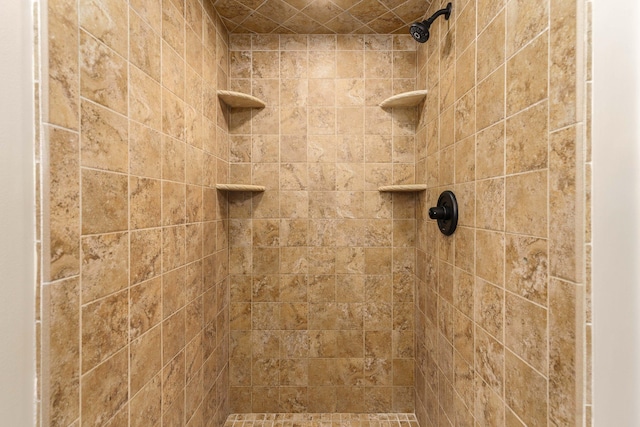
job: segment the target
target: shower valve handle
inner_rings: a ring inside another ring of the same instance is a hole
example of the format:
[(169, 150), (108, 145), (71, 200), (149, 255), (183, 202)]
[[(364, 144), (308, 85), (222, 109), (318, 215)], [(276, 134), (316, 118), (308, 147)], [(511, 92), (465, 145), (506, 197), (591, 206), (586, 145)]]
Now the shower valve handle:
[(435, 219), (444, 220), (450, 219), (451, 215), (451, 214), (447, 209), (445, 206), (440, 206), (436, 207), (433, 207), (429, 209), (429, 216), (431, 219)]
[(428, 214), (431, 219), (437, 220), (439, 230), (445, 235), (449, 236), (454, 232), (457, 226), (458, 218), (458, 206), (456, 198), (453, 192), (449, 191), (445, 191), (439, 196), (437, 206), (429, 208)]

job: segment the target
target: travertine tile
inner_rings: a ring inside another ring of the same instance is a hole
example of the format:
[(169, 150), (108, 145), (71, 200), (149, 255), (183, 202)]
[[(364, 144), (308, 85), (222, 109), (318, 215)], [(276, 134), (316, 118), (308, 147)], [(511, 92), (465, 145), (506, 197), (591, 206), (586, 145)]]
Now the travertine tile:
[[(161, 327), (155, 327), (131, 343), (130, 358), (131, 392), (134, 396), (141, 389), (145, 395), (159, 385), (156, 374), (161, 370)], [(134, 406), (133, 400), (131, 405)]]
[(166, 318), (172, 315), (185, 306), (186, 282), (186, 269), (181, 267), (164, 274), (162, 278), (163, 280), (163, 288), (162, 292), (163, 296), (162, 306), (163, 317)]
[(162, 148), (160, 135), (148, 128), (130, 121), (129, 160), (129, 171), (131, 174), (153, 178), (161, 178), (161, 158)]
[(185, 22), (181, 11), (177, 9), (173, 3), (169, 0), (162, 0), (162, 37), (169, 42), (174, 49), (179, 52), (183, 52), (184, 46), (184, 35), (183, 30)]
[(186, 186), (183, 184), (166, 181), (162, 181), (162, 223), (166, 226), (181, 224), (185, 223), (186, 215), (185, 199), (186, 191)]
[(544, 32), (528, 45), (511, 58), (507, 63), (506, 92), (506, 97), (507, 115), (511, 115), (547, 97), (548, 95), (548, 61), (547, 63), (548, 53), (549, 36), (548, 32)]
[(548, 262), (547, 241), (543, 239), (511, 235), (507, 235), (506, 246), (506, 258), (505, 262), (506, 272), (506, 289), (514, 293), (524, 297), (536, 303), (543, 305), (547, 305), (548, 267)]
[(477, 230), (476, 235), (476, 274), (480, 277), (493, 283), (502, 286), (503, 282), (505, 260), (504, 259), (504, 233)]
[(522, 47), (532, 40), (548, 26), (549, 18), (549, 4), (526, 0), (509, 1), (506, 10), (508, 40), (507, 47), (507, 56), (511, 56)]
[(186, 226), (176, 226), (174, 227), (166, 227), (162, 229), (162, 259), (163, 273), (182, 266), (186, 263), (186, 249), (185, 245), (186, 241)]
[(505, 185), (505, 207), (506, 229), (509, 232), (519, 233), (542, 237), (547, 237), (547, 206), (548, 200), (547, 183), (548, 175), (546, 170), (507, 177)]
[(583, 47), (579, 45), (582, 41), (578, 33), (584, 30), (578, 16), (583, 17), (584, 12), (579, 9), (586, 7), (582, 3), (578, 4), (566, 3), (555, 0), (550, 2), (550, 32), (549, 36), (550, 46), (549, 56), (550, 114), (550, 129), (555, 130), (572, 124), (579, 120), (578, 116), (584, 109), (585, 100), (581, 99), (578, 87), (581, 87), (579, 80), (582, 76), (578, 63), (586, 61), (582, 56)]
[(114, 50), (120, 55), (127, 58), (127, 33), (126, 29), (127, 21), (127, 5), (121, 0), (84, 0), (79, 3), (79, 24), (85, 30)]
[(130, 9), (129, 18), (129, 58), (131, 63), (135, 65), (157, 81), (160, 77), (160, 36), (154, 32), (153, 27), (147, 23), (132, 9)]
[(167, 137), (162, 137), (162, 179), (180, 182), (185, 182), (185, 172), (186, 168), (185, 164), (186, 152), (186, 144), (173, 138)]
[(76, 1), (58, 0), (47, 4), (49, 44), (48, 49), (48, 76), (43, 76), (49, 86), (49, 97), (43, 99), (48, 99), (48, 105), (43, 105), (43, 109), (48, 115), (48, 122), (69, 129), (78, 130), (80, 125), (78, 118), (80, 107), (79, 94), (79, 86), (80, 82), (78, 50), (79, 46), (78, 29), (78, 6)]
[(105, 233), (126, 230), (128, 223), (127, 215), (128, 207), (128, 180), (126, 175), (82, 169), (82, 234)]
[(504, 226), (505, 216), (504, 212), (505, 184), (504, 177), (476, 182), (476, 226), (483, 229), (500, 231), (504, 230)]
[(176, 139), (183, 140), (185, 135), (185, 109), (183, 101), (177, 96), (167, 89), (162, 89), (162, 128), (163, 132)]
[(545, 391), (547, 388), (547, 379), (535, 371), (512, 353), (507, 351), (505, 357), (505, 403), (528, 425), (537, 425), (547, 423), (548, 405)]
[(153, 423), (159, 422), (161, 418), (161, 375), (157, 375), (144, 386), (140, 392), (133, 397), (130, 402), (131, 416), (130, 420), (131, 426), (137, 426), (141, 427)]
[(542, 102), (510, 118), (506, 122), (506, 174), (517, 173), (546, 168), (548, 165), (548, 144), (549, 138), (547, 122), (548, 122), (548, 110), (546, 102)]
[(162, 232), (158, 229), (153, 229), (134, 232), (131, 233), (130, 254), (130, 282), (133, 284), (155, 277), (161, 273), (162, 249)]
[(100, 365), (95, 369), (84, 375), (81, 382), (82, 392), (82, 400), (81, 405), (83, 417), (89, 424), (103, 424), (115, 415), (127, 402), (127, 389), (126, 385), (128, 370), (127, 350), (122, 350)]
[(459, 269), (455, 269), (454, 274), (454, 292), (453, 296), (454, 302), (454, 306), (469, 318), (473, 318), (474, 314), (474, 294), (475, 290), (474, 281), (474, 276)]
[(550, 271), (551, 275), (573, 281), (582, 281), (582, 274), (583, 256), (577, 248), (576, 232), (582, 225), (582, 213), (580, 207), (572, 196), (578, 192), (579, 177), (577, 176), (576, 161), (579, 155), (576, 150), (581, 133), (581, 128), (571, 127), (550, 135), (550, 150), (549, 171), (550, 175), (549, 198), (549, 205), (554, 213), (563, 215), (565, 219), (562, 223), (550, 222), (550, 240), (549, 244), (550, 256)]
[(126, 118), (90, 102), (82, 100), (81, 107), (81, 162), (82, 166), (108, 170), (116, 172), (128, 172), (128, 143), (127, 122)]
[(154, 227), (161, 225), (161, 183), (159, 180), (131, 177), (129, 183), (129, 204), (130, 226), (132, 229), (136, 229)]
[(161, 320), (162, 314), (161, 294), (162, 290), (161, 281), (159, 277), (140, 284), (131, 288), (130, 307), (129, 306), (130, 314), (130, 334), (132, 338), (138, 337), (156, 325)]
[(85, 31), (80, 31), (80, 91), (81, 95), (125, 115), (128, 111), (127, 96), (128, 79), (126, 61), (112, 50), (95, 39)]
[(128, 317), (127, 291), (123, 291), (82, 307), (82, 371), (87, 372), (112, 355), (127, 344), (128, 334), (127, 315)]
[(505, 40), (506, 34), (505, 25), (505, 13), (501, 12), (478, 36), (477, 47), (478, 51), (484, 54), (478, 55), (477, 68), (477, 79), (480, 81), (490, 74), (500, 65), (505, 61)]
[(440, 155), (438, 176), (440, 185), (446, 186), (454, 184), (455, 176), (455, 154), (454, 147), (455, 146), (451, 145), (445, 149), (441, 151)]
[[(474, 92), (470, 91), (462, 97), (455, 103), (454, 108), (455, 134), (455, 141), (458, 142), (470, 136), (475, 132), (476, 126), (476, 100)], [(489, 109), (487, 105), (482, 105), (482, 111), (486, 111)]]
[(162, 121), (161, 110), (162, 105), (161, 100), (161, 87), (159, 83), (135, 67), (130, 67), (129, 96), (130, 118), (136, 121), (151, 127), (155, 130), (161, 130)]
[(504, 122), (500, 121), (495, 125), (478, 132), (476, 143), (476, 178), (480, 179), (493, 177), (503, 175), (505, 170), (504, 162), (505, 140), (505, 129)]
[[(50, 6), (50, 86), (51, 123), (79, 130), (78, 93), (108, 108), (109, 122), (129, 120), (128, 155), (100, 157), (100, 149), (82, 152), (83, 165), (137, 176), (122, 175), (123, 229), (112, 224), (86, 233), (131, 231), (130, 330), (138, 345), (158, 332), (161, 318), (165, 348), (149, 350), (157, 363), (163, 350), (165, 367), (162, 378), (155, 367), (139, 376), (122, 405), (110, 409), (111, 424), (129, 416), (131, 425), (155, 424), (162, 414), (165, 423), (196, 425), (206, 419), (223, 422), (227, 412), (226, 388), (235, 411), (404, 411), (461, 424), (498, 425), (517, 417), (534, 424), (518, 402), (531, 402), (532, 394), (509, 375), (518, 365), (507, 363), (504, 405), (489, 361), (479, 370), (490, 386), (478, 377), (466, 397), (460, 397), (455, 374), (470, 367), (456, 360), (470, 352), (469, 320), (489, 307), (485, 290), (508, 291), (498, 311), (511, 308), (511, 299), (544, 312), (547, 261), (556, 275), (568, 278), (573, 269), (556, 263), (555, 247), (571, 252), (577, 249), (558, 243), (546, 254), (546, 240), (477, 230), (474, 226), (502, 231), (506, 220), (507, 231), (546, 238), (547, 170), (525, 198), (534, 204), (543, 199), (545, 217), (530, 218), (515, 208), (529, 205), (516, 194), (533, 174), (502, 177), (511, 174), (546, 168), (546, 122), (536, 108), (549, 102), (550, 130), (570, 124), (576, 102), (574, 60), (557, 65), (574, 56), (577, 30), (569, 7), (562, 7), (546, 33), (547, 8), (536, 8), (535, 20), (524, 21), (530, 1), (483, 0), (458, 6), (451, 22), (438, 21), (428, 45), (416, 45), (408, 36), (260, 35), (227, 35), (222, 22), (231, 28), (242, 22), (253, 31), (275, 30), (263, 16), (293, 17), (281, 30), (336, 31), (393, 31), (414, 13), (424, 14), (424, 4), (337, 0), (329, 7), (310, 6), (305, 13), (317, 13), (317, 23), (294, 17), (305, 5), (298, 0), (266, 2), (252, 18), (247, 4), (218, 8), (233, 15), (219, 19), (212, 5), (189, 1), (132, 1), (128, 20), (106, 21), (89, 12), (99, 2), (82, 1), (79, 20), (73, 5), (58, 0)], [(441, 239), (432, 223), (420, 227), (414, 240), (409, 232), (423, 220), (432, 197), (378, 194), (379, 184), (427, 182), (437, 198), (437, 185), (455, 185), (461, 208), (460, 228), (452, 240)], [(236, 348), (258, 375), (256, 385), (226, 387), (229, 351), (224, 344), (229, 328), (245, 335)], [(421, 118), (415, 117), (417, 110), (381, 112), (375, 105), (392, 94), (423, 87), (431, 89)], [(223, 110), (214, 95), (217, 88), (241, 89), (267, 100), (268, 108), (251, 112)], [(337, 358), (335, 384), (307, 386), (309, 357)], [(58, 278), (79, 273), (80, 237), (69, 233), (70, 246), (59, 245)], [(413, 425), (413, 419), (389, 415), (365, 421), (360, 415), (302, 415), (291, 422), (326, 420), (359, 423), (379, 421)], [(230, 179), (268, 185), (267, 193), (229, 197), (211, 188)], [(227, 202), (232, 220), (254, 220), (242, 247), (227, 231)], [(507, 209), (475, 196), (488, 183), (503, 183)], [(248, 287), (231, 285), (233, 306), (228, 312), (225, 279), (229, 271), (246, 275)], [(122, 263), (121, 252), (103, 254), (91, 274)], [(192, 285), (177, 293), (162, 283), (184, 274)], [(58, 223), (62, 235), (78, 228), (79, 213)], [(473, 318), (501, 342), (503, 325)], [(535, 367), (534, 356), (514, 343), (504, 344)], [(122, 288), (119, 278), (106, 287), (98, 299)], [(252, 423), (288, 419), (261, 415), (246, 419)], [(110, 201), (101, 194), (88, 202), (97, 208)], [(79, 176), (75, 149), (68, 176)], [(477, 326), (483, 349), (492, 338)], [(349, 8), (363, 19), (359, 24), (341, 10)], [(579, 270), (581, 264), (570, 255), (561, 257)], [(252, 330), (263, 335), (247, 349)], [(92, 422), (93, 412), (83, 410), (83, 423)], [(555, 180), (552, 150), (548, 182)], [(202, 345), (202, 361), (189, 347)], [(287, 361), (296, 377), (284, 378)], [(278, 366), (277, 375), (264, 371), (263, 366)], [(520, 135), (523, 123), (537, 132)], [(68, 199), (78, 212), (79, 195)], [(230, 145), (228, 128), (239, 138)], [(413, 290), (413, 272), (421, 278)], [(424, 253), (427, 247), (437, 248), (434, 255)], [(74, 28), (78, 20), (88, 32)], [(113, 13), (128, 13), (124, 6)], [(119, 0), (105, 0), (106, 7)]]
[(193, 139), (186, 148), (187, 149), (185, 161), (189, 166), (186, 170), (186, 180), (187, 184), (196, 185), (202, 185), (204, 181), (204, 155), (203, 151), (192, 146)]
[(82, 239), (82, 300), (86, 303), (120, 290), (128, 286), (129, 282), (129, 237), (127, 233), (111, 234), (86, 237)]
[(170, 91), (180, 99), (184, 99), (185, 77), (185, 63), (183, 57), (182, 52), (176, 52), (168, 43), (163, 42), (161, 46), (162, 63), (163, 65), (161, 69), (161, 79), (163, 87)]
[[(496, 123), (504, 118), (505, 110), (504, 106), (505, 98), (504, 94), (505, 90), (505, 73), (503, 67), (499, 67), (484, 80), (477, 85), (476, 111), (477, 109), (476, 125), (477, 129), (481, 130)], [(506, 99), (509, 100), (508, 94)]]
[(482, 327), (496, 338), (501, 338), (503, 333), (504, 323), (504, 307), (505, 301), (504, 292), (499, 288), (481, 280), (477, 284), (474, 290), (475, 302), (475, 313), (474, 318), (478, 325)]
[(574, 392), (578, 379), (581, 374), (578, 370), (581, 362), (578, 358), (579, 338), (576, 332), (577, 328), (577, 307), (575, 302), (580, 296), (581, 290), (579, 286), (556, 279), (550, 279), (549, 288), (549, 419), (556, 423), (574, 423), (577, 416), (578, 407), (583, 404), (579, 399), (580, 395)]
[(484, 381), (476, 374), (475, 385), (475, 401), (474, 408), (475, 418), (480, 425), (489, 426), (499, 426), (503, 425), (505, 406), (503, 401), (499, 395)]
[[(179, 354), (184, 356), (182, 351), (185, 345), (185, 310), (182, 309), (162, 322), (162, 350), (163, 360), (170, 360)], [(164, 369), (166, 373), (170, 368), (165, 367)], [(179, 363), (174, 360), (175, 365)]]
[[(77, 359), (71, 371), (58, 358), (58, 349), (47, 344), (42, 354), (51, 386), (43, 389), (45, 423), (59, 425), (154, 425), (161, 415), (168, 424), (178, 420), (199, 426), (205, 414), (212, 420), (226, 415), (226, 404), (217, 392), (223, 390), (228, 324), (223, 284), (230, 268), (221, 251), (227, 248), (224, 223), (215, 219), (226, 216), (226, 199), (219, 198), (212, 188), (218, 182), (228, 182), (227, 124), (215, 98), (216, 87), (227, 88), (225, 41), (213, 9), (192, 1), (186, 5), (171, 1), (131, 2), (131, 8), (117, 0), (88, 0), (73, 4), (57, 0), (49, 4), (48, 34), (41, 33), (49, 45), (48, 103), (50, 110), (41, 119), (57, 126), (43, 132), (51, 165), (42, 168), (47, 215), (43, 217), (43, 234), (52, 238), (44, 247), (43, 278), (49, 281), (80, 274), (74, 293), (64, 296), (74, 307), (74, 321), (59, 327), (59, 333), (73, 335), (64, 341), (66, 357)], [(188, 381), (162, 393), (162, 378), (157, 375), (162, 358), (181, 354)], [(60, 318), (60, 304), (44, 306), (43, 319)], [(80, 368), (84, 372), (82, 402), (78, 401)], [(187, 405), (183, 400), (171, 401), (177, 392), (193, 399)], [(212, 307), (213, 315), (203, 310), (205, 303)], [(210, 58), (219, 63), (212, 67), (205, 65)], [(208, 289), (218, 286), (203, 297), (205, 283)], [(68, 377), (63, 390), (60, 374)], [(96, 403), (108, 399), (110, 406)], [(132, 347), (122, 351), (132, 338)], [(129, 356), (132, 370), (129, 384)], [(78, 330), (82, 316), (82, 336)]]
[(476, 74), (475, 70), (476, 66), (476, 44), (471, 44), (459, 56), (456, 62), (457, 72), (459, 76), (455, 83), (456, 84), (455, 89), (456, 99), (458, 99), (475, 86)]
[(42, 392), (43, 400), (43, 422), (47, 423), (65, 425), (72, 422), (79, 416), (80, 402), (80, 374), (79, 370), (80, 358), (79, 338), (80, 334), (80, 315), (79, 308), (80, 294), (79, 281), (76, 277), (45, 286), (43, 290), (43, 304), (45, 308), (43, 313), (42, 348), (43, 355), (47, 355), (42, 360), (42, 372), (46, 379), (45, 386)]
[(475, 367), (476, 371), (491, 388), (496, 393), (501, 396), (504, 394), (504, 368), (505, 350), (502, 344), (480, 329), (476, 328), (476, 337), (475, 352), (476, 358)]
[(160, 32), (161, 20), (161, 8), (162, 2), (159, 0), (147, 3), (143, 1), (139, 0), (132, 0), (131, 5), (149, 25), (153, 28), (158, 32)]
[(507, 292), (505, 302), (505, 343), (508, 348), (538, 371), (545, 374), (547, 369), (546, 363), (547, 345), (547, 310), (541, 307)]
[[(483, 0), (454, 8), (454, 22), (432, 27), (431, 41), (417, 47), (417, 87), (430, 89), (416, 131), (417, 179), (429, 185), (425, 197), (419, 196), (416, 217), (422, 221), (444, 187), (453, 184), (459, 202), (460, 216), (454, 244), (439, 235), (430, 222), (417, 228), (417, 254), (416, 357), (416, 415), (426, 425), (450, 422), (457, 425), (515, 425), (544, 424), (547, 412), (552, 415), (554, 405), (546, 403), (546, 359), (554, 351), (547, 346), (548, 273), (579, 283), (575, 289), (581, 293), (584, 265), (575, 232), (582, 229), (581, 187), (580, 157), (571, 153), (582, 148), (581, 126), (567, 127), (579, 121), (579, 112), (584, 110), (579, 70), (584, 65), (579, 27), (581, 5), (535, 4), (526, 0)], [(455, 342), (455, 356), (466, 352), (475, 339), (476, 378), (470, 386), (471, 398), (460, 397), (452, 391), (448, 375), (468, 372), (463, 362), (453, 364), (443, 347)], [(580, 422), (581, 386), (569, 392), (550, 393), (557, 399), (558, 423)], [(508, 353), (527, 369), (520, 369), (543, 391), (536, 393), (521, 382), (521, 376), (505, 385), (503, 339)], [(475, 122), (469, 135), (461, 128), (464, 96), (470, 90), (475, 93)], [(571, 362), (575, 349), (571, 348), (568, 367), (557, 377), (567, 377), (565, 391), (582, 380), (582, 367)], [(547, 211), (556, 191), (559, 208), (570, 220), (548, 225)], [(479, 359), (478, 348), (488, 348), (489, 337), (499, 344), (501, 359), (491, 365), (492, 356)], [(466, 23), (465, 12), (476, 9), (477, 27)], [(579, 310), (581, 298), (568, 295), (563, 302)], [(475, 150), (463, 149), (460, 137), (474, 138)], [(475, 334), (467, 334), (469, 323), (458, 309), (471, 318)], [(555, 150), (552, 130), (565, 127), (557, 135)], [(450, 285), (452, 276), (449, 264), (454, 264), (453, 297)], [(575, 321), (565, 329), (574, 334)], [(454, 157), (449, 147), (457, 141)], [(434, 256), (427, 253), (430, 247), (436, 248)], [(561, 388), (550, 382), (549, 390)], [(536, 407), (536, 415), (526, 411)], [(554, 235), (555, 243), (545, 240)], [(430, 13), (441, 5), (433, 4)], [(476, 151), (473, 160), (466, 156)]]
[(186, 29), (185, 50), (186, 62), (190, 67), (194, 69), (197, 74), (202, 74), (202, 67), (204, 46), (200, 42), (201, 34), (194, 32), (191, 28), (187, 27)]
[(50, 166), (48, 179), (51, 187), (48, 195), (49, 201), (49, 242), (45, 241), (44, 256), (48, 263), (44, 265), (44, 281), (55, 280), (76, 275), (79, 271), (80, 253), (79, 236), (80, 214), (80, 183), (78, 174), (79, 160), (78, 156), (79, 148), (78, 135), (73, 133), (53, 128), (45, 128), (49, 141)]

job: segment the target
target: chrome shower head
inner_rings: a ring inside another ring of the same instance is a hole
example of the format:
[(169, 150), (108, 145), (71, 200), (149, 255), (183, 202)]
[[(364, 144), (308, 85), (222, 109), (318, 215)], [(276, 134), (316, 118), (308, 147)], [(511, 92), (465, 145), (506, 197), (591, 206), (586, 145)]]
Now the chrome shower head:
[(444, 15), (447, 21), (450, 17), (452, 8), (452, 4), (450, 1), (445, 8), (437, 11), (428, 19), (422, 22), (418, 22), (411, 25), (410, 29), (410, 33), (415, 40), (421, 43), (425, 43), (429, 39), (430, 35), (429, 30), (430, 27), (437, 17)]

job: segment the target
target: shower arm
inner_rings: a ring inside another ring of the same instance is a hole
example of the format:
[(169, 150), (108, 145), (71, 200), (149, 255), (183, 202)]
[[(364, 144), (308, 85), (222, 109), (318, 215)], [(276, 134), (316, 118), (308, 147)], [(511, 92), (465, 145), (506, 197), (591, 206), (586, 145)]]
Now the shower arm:
[(445, 19), (448, 20), (450, 16), (452, 9), (452, 3), (448, 3), (446, 8), (441, 9), (437, 11), (429, 18), (425, 21), (424, 22), (427, 27), (430, 27), (433, 22), (441, 15), (445, 15)]

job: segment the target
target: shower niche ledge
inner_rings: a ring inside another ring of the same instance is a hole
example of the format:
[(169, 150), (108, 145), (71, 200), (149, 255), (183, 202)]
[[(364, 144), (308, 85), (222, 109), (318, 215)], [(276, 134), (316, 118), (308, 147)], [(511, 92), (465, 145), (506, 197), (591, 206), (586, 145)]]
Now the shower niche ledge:
[(263, 108), (267, 105), (261, 100), (251, 95), (246, 94), (238, 92), (222, 90), (218, 90), (217, 93), (219, 99), (229, 106), (233, 108)]
[(417, 192), (424, 191), (428, 188), (426, 184), (408, 184), (406, 185), (396, 185), (382, 186), (378, 188), (379, 193), (380, 192)]
[(390, 108), (394, 107), (407, 108), (414, 107), (420, 104), (425, 98), (427, 94), (428, 90), (418, 90), (414, 91), (406, 92), (389, 97), (378, 105), (382, 108)]
[(230, 192), (264, 192), (266, 188), (263, 186), (254, 185), (236, 184), (217, 184), (215, 189)]

